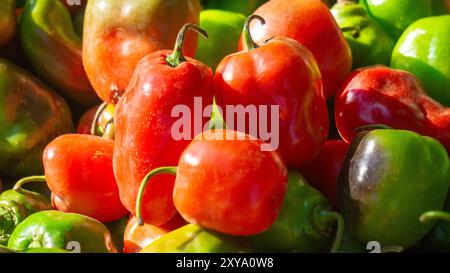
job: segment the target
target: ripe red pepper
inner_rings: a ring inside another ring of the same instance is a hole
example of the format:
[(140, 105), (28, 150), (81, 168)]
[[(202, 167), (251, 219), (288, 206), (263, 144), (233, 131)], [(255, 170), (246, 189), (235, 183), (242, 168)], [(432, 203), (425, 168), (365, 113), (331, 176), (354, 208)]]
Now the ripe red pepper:
[(176, 179), (173, 194), (175, 206), (182, 217), (190, 223), (194, 223), (209, 229), (232, 235), (253, 235), (261, 233), (270, 227), (278, 216), (287, 189), (288, 179), (287, 169), (277, 152), (262, 151), (261, 148), (264, 142), (245, 134), (229, 130), (218, 129), (211, 131), (206, 131), (197, 136), (182, 153), (177, 167), (163, 167), (152, 170), (143, 180), (137, 200), (136, 208), (138, 220), (142, 223), (141, 214), (141, 204), (146, 204), (141, 198), (148, 183), (155, 183), (151, 179), (154, 175), (163, 174), (176, 174)]
[(356, 129), (364, 125), (377, 124), (384, 124), (396, 129), (403, 129), (413, 131), (423, 135), (434, 137), (438, 140), (450, 151), (450, 108), (444, 106), (435, 101), (427, 95), (415, 76), (407, 72), (380, 66), (357, 70), (351, 74), (344, 85), (340, 94), (336, 96), (335, 105), (335, 112), (336, 124), (340, 134), (345, 141), (350, 142), (355, 135)]
[(185, 225), (186, 223), (182, 217), (177, 213), (170, 221), (160, 226), (150, 225), (149, 224), (139, 225), (138, 221), (136, 217), (132, 217), (129, 221), (125, 229), (124, 236), (124, 246), (123, 253), (137, 253), (141, 250), (160, 237), (164, 235)]
[[(194, 97), (201, 97), (204, 103), (208, 105), (213, 103), (213, 79), (212, 70), (200, 62), (190, 58), (184, 58), (182, 54), (182, 47), (185, 31), (192, 29), (206, 36), (206, 32), (191, 24), (187, 24), (181, 29), (174, 52), (167, 50), (154, 52), (142, 59), (138, 65), (128, 88), (117, 104), (115, 115), (115, 135), (114, 170), (118, 185), (121, 199), (126, 208), (135, 216), (136, 198), (141, 181), (147, 173), (157, 167), (176, 164), (182, 152), (189, 143), (187, 139), (175, 140), (171, 133), (171, 129), (177, 118), (171, 116), (172, 109), (178, 105), (185, 105), (194, 113)], [(147, 224), (162, 225), (171, 219), (176, 213), (172, 197), (174, 178), (169, 176), (162, 176), (152, 181), (145, 191), (143, 205), (143, 216)], [(208, 122), (208, 118), (202, 118), (203, 125)], [(195, 122), (192, 114), (190, 121)]]
[[(279, 106), (279, 144), (278, 151), (287, 166), (299, 166), (311, 160), (317, 155), (328, 136), (329, 128), (329, 123), (326, 102), (323, 94), (321, 76), (316, 62), (310, 51), (295, 40), (282, 37), (276, 37), (258, 46), (252, 40), (249, 27), (253, 19), (258, 19), (264, 24), (264, 19), (256, 14), (247, 19), (244, 29), (247, 50), (227, 56), (218, 66), (215, 77), (216, 102), (222, 108), (225, 117), (229, 117), (225, 105), (232, 105)], [(252, 134), (249, 130), (251, 126), (247, 124), (245, 133)], [(258, 120), (248, 120), (247, 123), (253, 122), (257, 124)], [(261, 135), (255, 135), (255, 137), (265, 140)], [(259, 119), (263, 118), (260, 113)], [(240, 130), (238, 127), (233, 130)]]
[[(352, 60), (351, 51), (340, 29), (326, 5), (320, 0), (270, 0), (253, 13), (262, 16), (268, 23), (264, 26), (255, 23), (251, 25), (251, 32), (257, 44), (261, 43), (273, 37), (279, 36), (283, 36), (295, 39), (311, 51), (316, 59), (322, 75), (324, 88), (324, 94), (326, 98), (330, 98), (337, 92), (339, 87), (351, 70), (352, 64)], [(244, 39), (241, 39), (240, 49), (244, 46)], [(276, 56), (284, 55), (280, 53)]]
[(110, 140), (88, 135), (69, 134), (58, 137), (49, 144), (44, 151), (43, 159), (45, 171), (45, 177), (48, 186), (52, 192), (52, 202), (54, 207), (61, 211), (77, 213), (89, 216), (103, 222), (110, 222), (121, 218), (129, 214), (120, 201), (118, 190), (114, 176), (112, 165), (113, 148), (114, 142)]
[(337, 180), (340, 170), (342, 164), (349, 146), (349, 144), (341, 140), (330, 140), (325, 142), (324, 146), (318, 155), (313, 160), (302, 166), (298, 169), (301, 173), (312, 186), (323, 193), (332, 204), (334, 208), (338, 209), (337, 202)]

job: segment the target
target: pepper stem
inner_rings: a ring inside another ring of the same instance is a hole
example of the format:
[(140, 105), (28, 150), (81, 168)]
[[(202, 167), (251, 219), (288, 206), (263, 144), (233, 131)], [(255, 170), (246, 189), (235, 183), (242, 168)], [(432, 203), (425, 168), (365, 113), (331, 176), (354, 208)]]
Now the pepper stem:
[(171, 174), (176, 175), (177, 171), (177, 167), (161, 167), (153, 170), (148, 173), (143, 179), (140, 186), (137, 197), (136, 206), (136, 212), (137, 222), (139, 226), (143, 226), (144, 222), (142, 218), (142, 206), (143, 196), (147, 185), (152, 177), (161, 174)]
[(167, 63), (172, 67), (176, 67), (187, 60), (185, 58), (183, 55), (183, 48), (185, 37), (186, 32), (189, 30), (193, 30), (202, 35), (203, 37), (208, 38), (208, 34), (207, 32), (196, 25), (192, 24), (185, 24), (181, 29), (178, 34), (173, 53), (166, 58)]
[(430, 221), (436, 221), (440, 220), (441, 221), (445, 221), (450, 222), (450, 214), (449, 212), (441, 211), (427, 211), (421, 215), (419, 219), (422, 223), (426, 223)]
[(318, 228), (327, 228), (330, 222), (336, 222), (336, 229), (335, 238), (331, 247), (330, 252), (335, 254), (339, 249), (342, 241), (344, 230), (344, 220), (343, 216), (339, 213), (334, 211), (331, 211), (324, 207), (320, 206), (321, 207), (317, 207), (316, 214), (317, 217), (315, 223)]
[(46, 184), (46, 180), (45, 176), (29, 176), (31, 177), (27, 177), (20, 180), (14, 185), (13, 190), (18, 191), (22, 191), (23, 189), (22, 187), (26, 184), (36, 182), (45, 182)]
[(90, 131), (91, 135), (97, 135), (97, 126), (101, 115), (108, 105), (108, 103), (107, 102), (103, 102), (98, 108), (96, 112), (93, 120), (91, 126)]
[(244, 24), (243, 35), (244, 35), (245, 43), (246, 46), (248, 51), (255, 49), (259, 47), (254, 41), (251, 35), (250, 26), (251, 22), (256, 19), (259, 20), (262, 25), (265, 25), (266, 23), (265, 19), (264, 18), (260, 16), (255, 14), (256, 15), (252, 15), (247, 18)]

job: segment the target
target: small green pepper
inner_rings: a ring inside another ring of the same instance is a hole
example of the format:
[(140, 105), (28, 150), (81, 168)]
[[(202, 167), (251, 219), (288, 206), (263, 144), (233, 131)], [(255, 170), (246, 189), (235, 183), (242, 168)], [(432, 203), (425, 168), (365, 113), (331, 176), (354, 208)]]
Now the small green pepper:
[(103, 224), (92, 218), (83, 215), (72, 213), (66, 213), (58, 211), (50, 210), (48, 211), (43, 211), (33, 214), (27, 218), (17, 226), (12, 234), (8, 243), (8, 248), (21, 252), (31, 248), (51, 248), (66, 249), (70, 243), (78, 244), (80, 253), (100, 253), (117, 252), (108, 229)]
[(8, 241), (11, 234), (17, 225), (30, 215), (39, 211), (47, 210), (51, 210), (52, 207), (50, 199), (43, 195), (36, 192), (29, 191), (22, 188), (24, 184), (34, 181), (33, 177), (29, 177), (21, 180), (16, 183), (13, 189), (3, 192), (0, 196), (0, 244), (7, 244)]
[(225, 253), (248, 252), (249, 250), (246, 245), (245, 239), (242, 237), (233, 237), (213, 231), (207, 230), (193, 224), (188, 224), (176, 230), (166, 234), (154, 241), (148, 246), (141, 250), (141, 253)]
[(390, 36), (395, 40), (397, 40), (405, 29), (416, 20), (426, 17), (448, 13), (444, 4), (436, 4), (433, 2), (443, 2), (447, 0), (360, 0), (360, 2), (368, 12), (369, 16), (379, 23)]
[(246, 17), (243, 14), (219, 10), (205, 10), (200, 13), (200, 27), (208, 32), (209, 37), (208, 41), (199, 36), (196, 58), (209, 66), (214, 70), (222, 59), (226, 56), (237, 51), (238, 43)]
[(340, 206), (349, 230), (361, 243), (365, 244), (371, 241), (376, 241), (384, 248), (394, 246), (406, 249), (414, 245), (432, 229), (433, 223), (422, 224), (419, 220), (421, 214), (430, 210), (439, 210), (443, 208), (450, 182), (450, 164), (447, 152), (441, 143), (431, 137), (425, 137), (409, 131), (386, 129), (376, 129), (372, 131), (367, 130), (358, 134), (352, 142), (341, 169), (338, 180), (338, 197)]
[(34, 77), (20, 68), (5, 60), (0, 59), (0, 174), (11, 177), (24, 177), (37, 174), (43, 174), (42, 154), (46, 145), (57, 136), (73, 131), (73, 123), (70, 111), (65, 101), (59, 96)]
[(342, 0), (332, 7), (331, 11), (339, 26), (344, 30), (348, 29), (352, 31), (344, 31), (344, 35), (351, 49), (353, 58), (353, 69), (376, 64), (381, 64), (388, 65), (395, 43), (393, 40), (376, 22), (369, 18), (363, 7), (359, 4), (349, 0)]
[(409, 71), (420, 79), (429, 95), (440, 103), (450, 107), (450, 52), (449, 48), (450, 42), (450, 15), (423, 18), (410, 25), (401, 36), (396, 45), (392, 54), (391, 67), (398, 69)]
[(203, 7), (206, 9), (217, 9), (231, 11), (241, 13), (247, 16), (253, 13), (257, 8), (269, 0), (244, 0), (246, 1), (240, 0), (208, 0), (206, 1), (202, 1)]
[(282, 208), (277, 220), (268, 230), (258, 235), (251, 237), (251, 241), (259, 250), (264, 251), (313, 252), (323, 251), (330, 242), (335, 223), (337, 225), (336, 233), (331, 252), (336, 252), (339, 248), (342, 236), (343, 228), (343, 218), (339, 213), (332, 211), (331, 205), (327, 199), (318, 191), (311, 187), (299, 173), (290, 170), (289, 177), (288, 188)]
[(59, 1), (49, 0), (29, 0), (26, 4), (23, 12), (21, 16), (20, 31), (21, 40), (24, 50), (37, 74), (63, 95), (70, 102), (85, 107), (89, 107), (97, 104), (99, 100), (92, 88), (88, 79), (85, 73), (82, 61), (82, 38), (76, 33), (72, 19), (68, 9)]
[(0, 2), (0, 46), (4, 44), (10, 40), (13, 36), (15, 32), (16, 26), (15, 0), (3, 0), (1, 1)]

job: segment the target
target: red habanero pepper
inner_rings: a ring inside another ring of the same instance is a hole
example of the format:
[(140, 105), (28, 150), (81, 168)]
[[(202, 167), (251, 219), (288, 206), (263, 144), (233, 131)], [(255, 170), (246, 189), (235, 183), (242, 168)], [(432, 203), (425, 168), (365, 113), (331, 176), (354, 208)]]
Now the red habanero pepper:
[[(178, 139), (173, 136), (172, 127), (179, 119), (171, 115), (175, 106), (184, 105), (194, 114), (194, 97), (200, 97), (204, 103), (210, 106), (213, 102), (213, 74), (210, 68), (198, 61), (181, 55), (184, 36), (187, 30), (191, 29), (207, 36), (205, 31), (192, 24), (187, 24), (180, 31), (174, 51), (165, 50), (152, 53), (143, 58), (138, 65), (128, 88), (117, 104), (115, 114), (115, 133), (114, 170), (118, 185), (121, 199), (126, 208), (135, 216), (136, 199), (141, 182), (147, 173), (157, 167), (176, 164), (182, 152), (193, 137)], [(143, 218), (147, 224), (162, 225), (171, 219), (176, 213), (172, 197), (174, 178), (170, 176), (160, 176), (147, 186), (143, 199)], [(194, 124), (194, 116), (190, 115), (189, 121)], [(203, 117), (202, 124), (206, 124), (209, 120)]]
[[(328, 136), (329, 124), (326, 101), (323, 95), (321, 75), (317, 64), (310, 51), (295, 40), (283, 37), (275, 37), (259, 46), (254, 43), (251, 36), (249, 27), (254, 19), (258, 19), (264, 25), (266, 20), (256, 14), (247, 18), (244, 28), (244, 35), (248, 49), (231, 55), (224, 58), (217, 68), (215, 79), (216, 102), (222, 108), (224, 115), (228, 119), (227, 105), (251, 105), (272, 107), (275, 105), (279, 107), (279, 140), (278, 151), (287, 166), (292, 167), (297, 167), (311, 160), (317, 155)], [(260, 131), (262, 125), (259, 123), (258, 130), (259, 134), (254, 136), (264, 140)], [(249, 130), (252, 126), (246, 126), (245, 130)], [(238, 127), (232, 129), (242, 131)], [(247, 123), (258, 121), (248, 120)], [(245, 131), (244, 133), (252, 134), (252, 132)]]
[(339, 174), (341, 166), (344, 160), (349, 144), (341, 140), (327, 140), (324, 145), (318, 156), (298, 169), (310, 184), (312, 186), (324, 194), (332, 204), (334, 208), (338, 209), (337, 202), (337, 178)]
[(430, 98), (420, 84), (416, 77), (408, 72), (380, 66), (363, 68), (352, 73), (343, 86), (342, 92), (335, 97), (335, 114), (336, 124), (340, 134), (345, 141), (350, 142), (356, 133), (356, 129), (362, 126), (374, 124), (384, 124), (396, 129), (410, 130), (423, 135), (430, 136), (439, 140), (450, 152), (450, 108), (444, 106)]
[(45, 179), (52, 193), (52, 202), (54, 207), (61, 211), (66, 212), (78, 213), (89, 216), (103, 222), (109, 222), (117, 220), (129, 214), (120, 201), (118, 189), (114, 176), (112, 165), (113, 150), (114, 142), (111, 140), (89, 135), (72, 134), (68, 134), (59, 137), (49, 143), (44, 151), (43, 159), (45, 172)]
[[(259, 7), (254, 13), (264, 18), (267, 23), (264, 27), (256, 23), (251, 25), (251, 31), (255, 42), (260, 43), (276, 36), (283, 36), (291, 38), (298, 41), (312, 52), (319, 66), (323, 80), (324, 90), (324, 94), (326, 98), (330, 98), (338, 91), (339, 87), (351, 71), (352, 63), (352, 57), (350, 48), (334, 18), (327, 6), (320, 0), (272, 0)], [(244, 39), (241, 39), (240, 49), (245, 46)]]
[(277, 152), (261, 150), (264, 142), (243, 133), (229, 130), (218, 129), (210, 131), (206, 131), (197, 136), (182, 153), (177, 167), (163, 167), (152, 170), (143, 180), (137, 200), (136, 208), (138, 220), (142, 223), (141, 213), (142, 195), (148, 183), (153, 183), (152, 178), (159, 174), (176, 174), (173, 197), (176, 208), (183, 218), (190, 223), (194, 223), (203, 227), (231, 235), (245, 236), (258, 234), (266, 230), (274, 223), (278, 216), (287, 190), (288, 180), (287, 169)]

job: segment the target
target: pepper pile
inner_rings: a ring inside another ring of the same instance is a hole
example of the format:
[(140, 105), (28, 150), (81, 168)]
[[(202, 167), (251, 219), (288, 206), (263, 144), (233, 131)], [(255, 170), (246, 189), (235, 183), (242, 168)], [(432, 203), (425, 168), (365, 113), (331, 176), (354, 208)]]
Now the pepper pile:
[(0, 9), (0, 253), (67, 253), (71, 252), (130, 253), (192, 252), (198, 253), (247, 252), (368, 252), (375, 243), (382, 252), (450, 252), (450, 55), (450, 2), (446, 0), (352, 0), (327, 1), (315, 0), (122, 0), (118, 1), (86, 0), (75, 6), (64, 0), (1, 0)]

